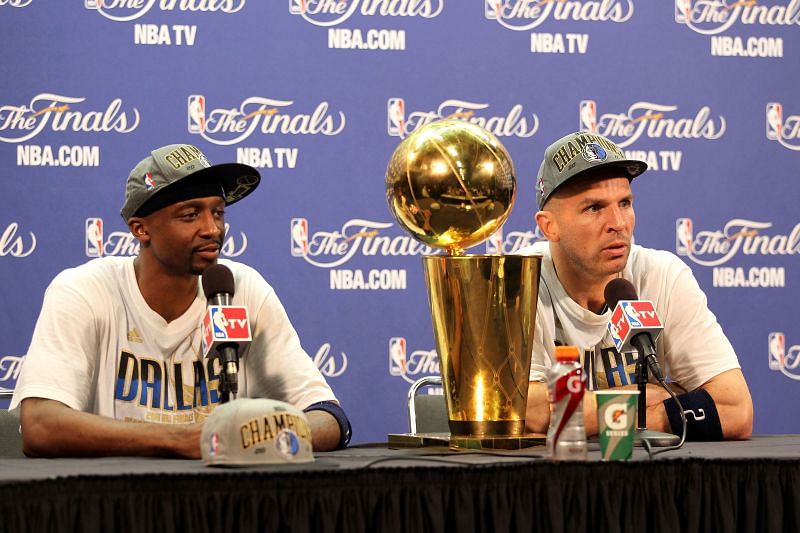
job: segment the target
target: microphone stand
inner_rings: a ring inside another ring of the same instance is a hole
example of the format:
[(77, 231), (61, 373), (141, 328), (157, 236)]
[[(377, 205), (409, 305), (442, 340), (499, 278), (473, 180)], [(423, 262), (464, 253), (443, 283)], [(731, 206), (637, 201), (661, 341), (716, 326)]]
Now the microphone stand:
[(635, 369), (636, 375), (636, 379), (639, 393), (637, 409), (638, 409), (637, 424), (635, 439), (635, 446), (644, 446), (642, 441), (646, 440), (651, 446), (662, 447), (677, 445), (681, 439), (676, 435), (668, 433), (647, 429), (646, 413), (647, 411), (646, 388), (649, 378), (649, 370), (642, 350), (637, 350), (638, 356)]
[(220, 403), (226, 403), (232, 399), (235, 399), (238, 392), (238, 360), (234, 346), (225, 344), (219, 347), (219, 355), (222, 371), (219, 377), (218, 389), (220, 394)]

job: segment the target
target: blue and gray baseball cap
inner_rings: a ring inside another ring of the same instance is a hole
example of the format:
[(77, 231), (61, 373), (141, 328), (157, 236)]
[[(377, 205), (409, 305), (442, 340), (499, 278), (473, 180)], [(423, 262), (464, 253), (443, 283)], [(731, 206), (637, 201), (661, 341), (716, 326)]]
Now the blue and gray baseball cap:
[(251, 193), (260, 183), (260, 174), (255, 168), (239, 163), (227, 163), (212, 165), (204, 154), (196, 146), (185, 144), (172, 144), (155, 149), (132, 170), (127, 180), (125, 194), (125, 201), (120, 213), (126, 224), (132, 216), (144, 216), (173, 203), (192, 198), (216, 195), (224, 197), (226, 205), (231, 205)]
[(568, 181), (588, 171), (604, 167), (616, 167), (623, 171), (631, 180), (644, 172), (647, 168), (647, 164), (643, 161), (626, 158), (624, 152), (614, 143), (605, 137), (594, 133), (584, 132), (576, 132), (565, 136), (548, 146), (538, 172), (536, 197), (539, 210), (543, 208), (549, 198), (556, 189)]

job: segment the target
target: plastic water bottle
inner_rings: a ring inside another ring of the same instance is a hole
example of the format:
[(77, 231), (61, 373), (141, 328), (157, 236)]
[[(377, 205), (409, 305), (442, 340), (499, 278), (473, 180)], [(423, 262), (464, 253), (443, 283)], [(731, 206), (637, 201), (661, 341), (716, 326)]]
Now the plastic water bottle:
[(549, 456), (555, 460), (585, 460), (587, 456), (587, 446), (583, 412), (583, 399), (585, 388), (585, 376), (579, 362), (579, 349), (574, 346), (556, 346), (555, 351), (556, 361), (548, 373), (548, 398), (550, 406), (550, 422), (546, 442)]

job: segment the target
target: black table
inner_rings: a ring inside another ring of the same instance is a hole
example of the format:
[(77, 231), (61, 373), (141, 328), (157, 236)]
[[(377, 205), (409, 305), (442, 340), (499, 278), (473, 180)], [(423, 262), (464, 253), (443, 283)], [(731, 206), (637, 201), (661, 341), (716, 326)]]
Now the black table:
[(578, 531), (800, 531), (800, 436), (758, 436), (748, 441), (717, 443), (687, 443), (682, 450), (668, 452), (651, 461), (643, 449), (637, 449), (631, 462), (601, 463), (596, 445), (590, 445), (589, 462), (554, 463), (543, 458), (541, 447), (522, 452), (477, 453), (449, 452), (443, 448), (389, 450), (385, 445), (363, 445), (336, 452), (320, 453), (312, 466), (290, 465), (230, 469), (205, 467), (200, 461), (130, 458), (86, 459), (0, 459), (0, 531), (214, 532), (279, 531), (321, 532), (426, 531), (540, 531), (572, 533)]

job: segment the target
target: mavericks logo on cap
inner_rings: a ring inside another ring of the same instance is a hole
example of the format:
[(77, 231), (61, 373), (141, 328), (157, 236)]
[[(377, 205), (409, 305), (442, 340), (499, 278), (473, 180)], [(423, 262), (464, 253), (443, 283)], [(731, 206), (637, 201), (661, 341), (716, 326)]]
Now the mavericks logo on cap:
[(583, 148), (581, 152), (583, 159), (589, 162), (601, 162), (607, 160), (607, 153), (605, 149), (596, 143), (587, 143)]

